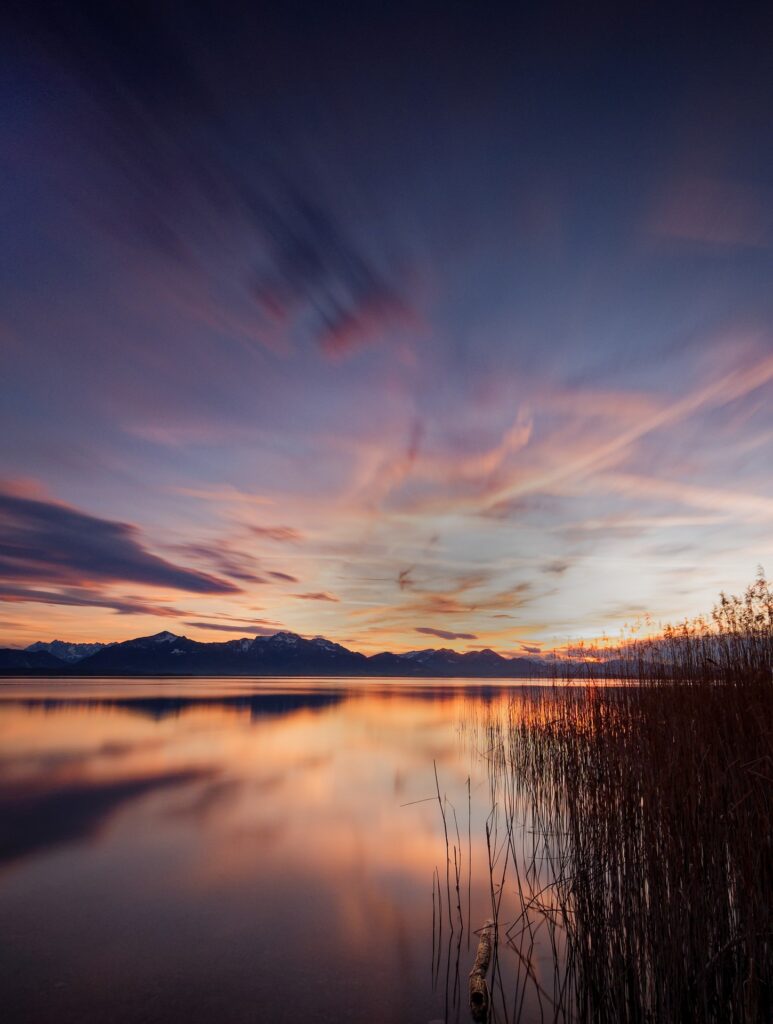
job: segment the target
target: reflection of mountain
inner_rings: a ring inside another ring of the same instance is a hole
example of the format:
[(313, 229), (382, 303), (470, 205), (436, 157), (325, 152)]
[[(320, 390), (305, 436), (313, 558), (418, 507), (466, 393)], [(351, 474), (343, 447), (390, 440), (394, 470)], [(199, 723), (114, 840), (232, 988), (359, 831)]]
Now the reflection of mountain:
[(248, 711), (252, 719), (279, 717), (301, 710), (317, 711), (336, 705), (344, 699), (344, 691), (327, 690), (323, 692), (307, 693), (259, 693), (243, 695), (173, 696), (147, 696), (111, 698), (47, 697), (43, 698), (27, 697), (14, 702), (29, 708), (61, 709), (92, 708), (113, 708), (127, 711), (157, 720), (174, 717), (188, 709), (208, 707)]
[(306, 639), (292, 633), (280, 632), (269, 637), (244, 638), (217, 643), (202, 643), (167, 632), (104, 646), (73, 662), (55, 656), (57, 651), (71, 651), (72, 645), (36, 644), (26, 651), (0, 650), (0, 674), (39, 674), (125, 676), (161, 675), (190, 676), (359, 676), (507, 678), (526, 678), (541, 675), (541, 664), (528, 658), (506, 658), (490, 650), (461, 653), (446, 649), (430, 649), (397, 654), (386, 652), (369, 657), (320, 637)]
[[(303, 710), (320, 711), (336, 706), (357, 692), (344, 687), (326, 688), (315, 691), (272, 693), (258, 692), (243, 694), (186, 694), (107, 697), (55, 696), (14, 698), (3, 702), (32, 709), (61, 710), (108, 708), (117, 709), (159, 721), (174, 717), (190, 709), (208, 708), (249, 712), (251, 719), (277, 718)], [(442, 681), (404, 686), (374, 679), (368, 686), (368, 693), (387, 699), (438, 702), (454, 698), (470, 698), (485, 708), (509, 692), (509, 687), (481, 684), (454, 684), (444, 685)], [(523, 694), (535, 689), (518, 685), (518, 693)]]
[(179, 770), (153, 774), (131, 779), (109, 780), (87, 779), (58, 783), (55, 779), (46, 787), (17, 785), (0, 788), (0, 863), (16, 860), (61, 844), (85, 839), (93, 835), (118, 808), (134, 798), (165, 788), (182, 785), (201, 779), (206, 773), (194, 770)]

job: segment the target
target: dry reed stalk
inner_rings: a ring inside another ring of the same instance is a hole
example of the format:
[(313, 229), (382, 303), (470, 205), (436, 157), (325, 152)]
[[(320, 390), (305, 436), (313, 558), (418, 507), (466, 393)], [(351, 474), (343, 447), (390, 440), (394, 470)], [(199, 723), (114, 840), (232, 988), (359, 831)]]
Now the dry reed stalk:
[[(628, 642), (618, 650), (618, 669), (636, 684), (543, 690), (539, 695), (514, 697), (508, 720), (485, 718), (480, 722), (480, 745), (488, 764), (492, 810), (486, 823), (490, 896), (495, 928), (508, 890), (506, 872), (513, 865), (517, 911), (505, 934), (516, 961), (517, 979), (512, 1021), (535, 1013), (534, 999), (542, 1020), (611, 1022), (692, 1021), (717, 1023), (773, 1021), (773, 594), (762, 577), (739, 598), (723, 597), (712, 617), (665, 630), (657, 640)], [(552, 994), (544, 976), (546, 956), (553, 959)], [(501, 980), (495, 943), (492, 977)], [(531, 960), (541, 950), (539, 981)]]

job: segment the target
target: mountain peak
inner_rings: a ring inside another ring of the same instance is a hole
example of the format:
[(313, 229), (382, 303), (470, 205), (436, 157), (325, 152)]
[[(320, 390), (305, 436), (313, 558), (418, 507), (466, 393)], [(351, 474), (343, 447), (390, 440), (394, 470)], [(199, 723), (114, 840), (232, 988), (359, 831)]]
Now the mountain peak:
[(221, 642), (199, 642), (165, 630), (155, 634), (110, 644), (69, 644), (63, 641), (37, 642), (26, 651), (6, 651), (0, 659), (0, 673), (7, 674), (14, 672), (64, 674), (68, 673), (131, 676), (159, 674), (216, 676), (303, 675), (315, 676), (384, 675), (442, 677), (522, 677), (541, 674), (539, 663), (521, 658), (506, 658), (489, 649), (460, 653), (447, 648), (429, 648), (395, 654), (384, 652), (369, 657), (320, 635), (308, 638), (284, 629), (268, 636), (247, 637)]
[(86, 658), (109, 645), (97, 642), (85, 643), (69, 642), (57, 639), (47, 642), (38, 641), (25, 647), (26, 652), (34, 653), (46, 652), (67, 663), (73, 664)]
[(163, 631), (148, 638), (159, 643), (166, 643), (181, 639), (183, 638), (179, 636), (168, 631)]
[(296, 644), (303, 639), (300, 635), (289, 631), (280, 631), (269, 636), (267, 639), (273, 642), (291, 645)]

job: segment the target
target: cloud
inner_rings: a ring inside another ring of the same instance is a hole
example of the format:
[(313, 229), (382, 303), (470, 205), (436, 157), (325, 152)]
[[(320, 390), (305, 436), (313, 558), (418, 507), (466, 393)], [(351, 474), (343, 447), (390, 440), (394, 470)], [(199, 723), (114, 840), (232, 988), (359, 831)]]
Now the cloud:
[(253, 624), (247, 625), (231, 625), (220, 623), (213, 623), (202, 621), (185, 621), (184, 625), (192, 628), (233, 633), (238, 634), (245, 637), (253, 635), (268, 636), (273, 635), (278, 631), (276, 626), (266, 626)]
[(663, 499), (685, 506), (694, 507), (710, 514), (706, 522), (716, 521), (712, 516), (723, 515), (751, 522), (769, 522), (773, 520), (773, 497), (732, 488), (724, 489), (695, 485), (678, 480), (665, 480), (632, 473), (609, 473), (601, 476), (600, 482), (609, 491), (637, 499)]
[(85, 588), (67, 588), (61, 591), (51, 591), (2, 585), (0, 589), (0, 601), (11, 603), (38, 603), (77, 607), (87, 607), (104, 608), (122, 614), (140, 614), (178, 618), (190, 613), (170, 606), (160, 605), (129, 597), (125, 598), (117, 598)]
[(415, 632), (423, 634), (430, 635), (447, 640), (478, 640), (477, 634), (448, 631), (431, 627), (416, 627)]
[(180, 553), (195, 559), (200, 559), (214, 567), (221, 574), (240, 581), (256, 584), (266, 584), (266, 579), (255, 571), (257, 566), (255, 561), (250, 555), (231, 549), (225, 542), (216, 545), (198, 544), (191, 544), (181, 545), (176, 548)]
[(308, 600), (327, 602), (339, 602), (340, 598), (325, 592), (313, 592), (309, 593), (305, 593), (293, 594), (292, 596), (299, 599)]
[(337, 357), (345, 355), (359, 347), (377, 340), (386, 331), (400, 325), (417, 323), (418, 318), (411, 314), (396, 296), (388, 292), (381, 292), (363, 298), (359, 306), (349, 310), (342, 310), (326, 325), (320, 336), (320, 343), (323, 350), (328, 356)]
[(297, 529), (287, 526), (251, 526), (250, 530), (256, 535), (273, 541), (285, 543), (285, 542), (294, 543), (301, 541), (304, 537)]
[[(496, 440), (484, 437), (473, 447), (470, 435), (475, 432), (458, 424), (448, 435), (433, 436), (423, 421), (413, 420), (407, 438), (401, 438), (398, 446), (388, 440), (359, 441), (360, 468), (353, 488), (360, 500), (374, 507), (390, 499), (395, 504), (415, 511), (435, 509), (439, 512), (447, 509), (449, 500), (478, 505), (481, 496), (513, 475), (516, 461), (529, 448), (533, 432), (533, 420), (528, 410), (524, 409), (516, 414), (498, 434)], [(461, 406), (456, 406), (457, 416), (461, 419)]]
[(300, 323), (307, 326), (327, 355), (341, 355), (369, 341), (380, 332), (415, 318), (398, 292), (395, 269), (376, 259), (352, 239), (330, 205), (299, 184), (298, 176), (287, 169), (279, 176), (265, 179), (261, 189), (251, 186), (248, 200), (253, 222), (267, 249), (266, 259), (255, 275), (254, 293), (265, 315), (276, 322)]
[(211, 575), (179, 566), (151, 553), (143, 546), (138, 529), (131, 524), (95, 517), (65, 504), (19, 496), (0, 491), (0, 574), (10, 580), (76, 585), (100, 582), (131, 582), (203, 594), (225, 594), (239, 592), (235, 585)]
[(398, 586), (401, 591), (412, 588), (414, 584), (414, 580), (412, 579), (411, 574), (413, 571), (413, 567), (412, 567), (398, 571), (397, 582)]
[(523, 582), (493, 593), (467, 598), (462, 595), (475, 584), (466, 585), (462, 582), (455, 591), (421, 593), (413, 600), (401, 606), (401, 610), (423, 615), (452, 615), (467, 614), (478, 611), (496, 611), (521, 607), (529, 601), (532, 585), (528, 582)]
[[(385, 247), (375, 252), (357, 237), (348, 214), (351, 199), (340, 205), (318, 171), (319, 151), (303, 156), (310, 147), (305, 138), (296, 143), (287, 125), (278, 130), (275, 111), (267, 116), (262, 75), (259, 84), (251, 72), (252, 62), (235, 61), (224, 80), (220, 62), (206, 57), (207, 47), (190, 49), (189, 28), (171, 27), (156, 9), (105, 18), (75, 13), (52, 31), (59, 59), (90, 95), (91, 132), (102, 126), (100, 152), (124, 187), (104, 194), (101, 223), (118, 224), (117, 235), (192, 273), (200, 266), (200, 237), (207, 238), (210, 249), (223, 239), (220, 264), (228, 268), (230, 304), (205, 301), (216, 288), (199, 289), (192, 304), (196, 317), (233, 338), (237, 332), (277, 350), (277, 327), (304, 332), (329, 353), (341, 354), (372, 338), (375, 331), (405, 317), (406, 304), (398, 292), (399, 267)], [(218, 35), (221, 52), (228, 52), (237, 37), (242, 48), (263, 53), (270, 82), (275, 52), (267, 22), (256, 39), (249, 21), (231, 17)], [(228, 132), (222, 119), (222, 104), (235, 88), (243, 103), (241, 136)], [(93, 146), (93, 139), (83, 135), (83, 145)], [(238, 249), (234, 237), (244, 240)]]
[(571, 564), (568, 560), (556, 559), (542, 566), (543, 573), (557, 575), (561, 575), (569, 569)]
[(758, 390), (773, 380), (773, 355), (767, 354), (758, 358), (748, 359), (727, 372), (715, 375), (713, 379), (676, 399), (664, 402), (650, 413), (632, 421), (629, 426), (572, 453), (565, 450), (562, 458), (543, 468), (538, 465), (533, 474), (523, 473), (506, 481), (489, 495), (489, 507), (495, 507), (506, 501), (526, 495), (554, 489), (572, 479), (587, 478), (621, 461), (640, 440), (659, 431), (671, 428), (698, 413), (722, 408)]
[(263, 506), (273, 504), (273, 499), (265, 495), (247, 492), (232, 486), (225, 486), (221, 487), (200, 488), (185, 487), (169, 488), (174, 493), (208, 502), (228, 504), (239, 506)]
[(295, 583), (299, 582), (298, 578), (290, 574), (279, 571), (269, 571), (268, 575), (278, 580)]
[(542, 650), (539, 646), (535, 646), (524, 644), (521, 645), (521, 650), (529, 654), (537, 655), (542, 654)]

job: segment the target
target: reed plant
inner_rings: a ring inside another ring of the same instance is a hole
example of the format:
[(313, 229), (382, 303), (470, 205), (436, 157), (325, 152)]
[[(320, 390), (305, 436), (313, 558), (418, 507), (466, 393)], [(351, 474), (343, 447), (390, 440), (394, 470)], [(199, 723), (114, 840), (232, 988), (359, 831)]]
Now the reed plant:
[[(740, 598), (722, 597), (712, 616), (667, 629), (653, 640), (626, 642), (613, 656), (626, 670), (620, 686), (590, 679), (584, 687), (542, 687), (536, 694), (513, 696), (508, 712), (479, 723), (478, 743), (488, 760), (492, 811), (486, 829), (492, 909), (496, 932), (493, 979), (507, 956), (516, 963), (516, 992), (500, 991), (499, 1012), (509, 1019), (573, 1020), (601, 1022), (767, 1022), (773, 1019), (773, 595), (762, 575)], [(612, 658), (594, 658), (594, 673)]]

